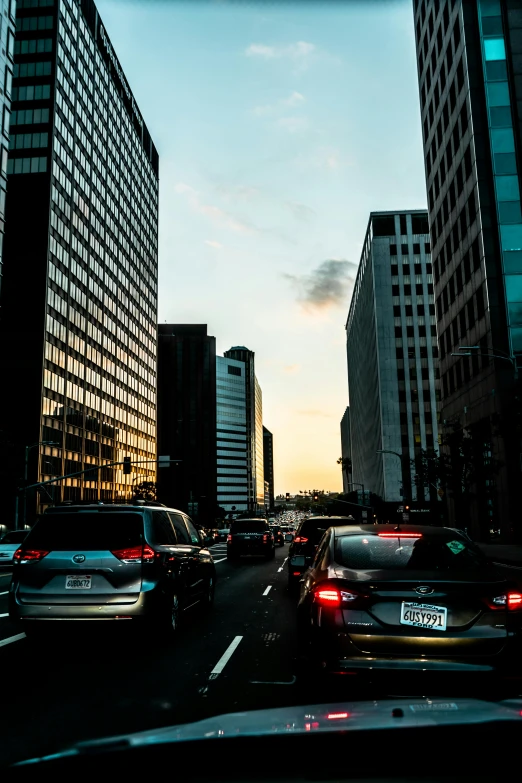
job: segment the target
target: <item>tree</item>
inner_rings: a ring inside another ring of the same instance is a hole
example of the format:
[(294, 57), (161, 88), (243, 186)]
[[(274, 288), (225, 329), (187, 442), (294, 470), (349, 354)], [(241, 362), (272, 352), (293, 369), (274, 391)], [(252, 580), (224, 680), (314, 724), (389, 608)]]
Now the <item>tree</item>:
[(157, 486), (155, 482), (144, 481), (134, 487), (133, 495), (133, 499), (136, 500), (157, 501)]

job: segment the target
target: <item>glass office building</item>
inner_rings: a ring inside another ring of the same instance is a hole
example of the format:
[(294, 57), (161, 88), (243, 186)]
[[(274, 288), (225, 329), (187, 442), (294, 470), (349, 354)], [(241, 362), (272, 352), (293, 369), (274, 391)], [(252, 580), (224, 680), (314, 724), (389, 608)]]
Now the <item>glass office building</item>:
[(491, 531), (500, 531), (505, 541), (522, 538), (522, 527), (518, 522), (521, 461), (517, 367), (522, 367), (522, 219), (520, 195), (522, 163), (522, 17), (519, 3), (512, 0), (456, 0), (450, 3), (431, 0), (414, 0), (414, 18), (426, 179), (432, 248), (438, 335), (440, 346), (443, 436), (448, 453), (459, 459), (459, 433), (465, 432), (474, 463), (472, 484), (456, 488), (448, 506), (452, 523), (470, 514), (471, 531), (476, 538), (488, 539)]
[[(436, 486), (414, 486), (415, 462), (422, 450), (438, 448), (438, 424), (439, 374), (430, 241), (426, 210), (407, 212), (387, 212), (371, 213), (346, 325), (349, 402), (350, 443), (353, 481), (388, 501), (399, 502), (404, 499), (437, 503)], [(388, 450), (397, 454), (377, 454), (378, 450)]]
[(1, 43), (0, 50), (0, 121), (2, 125), (2, 144), (0, 152), (0, 308), (1, 306), (1, 297), (3, 272), (2, 257), (5, 219), (9, 136), (10, 116), (10, 108), (14, 62), (15, 34), (15, 24), (16, 4), (15, 0), (0, 0), (0, 39)]
[(133, 482), (156, 479), (156, 406), (158, 155), (93, 0), (21, 0), (17, 8), (8, 171), (7, 229), (4, 246), (4, 283), (0, 334), (2, 377), (13, 380), (2, 389), (2, 427), (13, 445), (4, 464), (7, 485), (13, 488), (21, 477), (24, 448), (30, 445), (28, 479), (30, 483), (122, 460), (127, 455), (140, 463), (131, 476), (123, 474), (121, 467), (102, 469), (81, 477), (64, 480), (58, 487), (29, 497), (28, 509), (30, 513), (57, 499), (107, 500), (130, 495)]
[(242, 361), (218, 356), (216, 360), (216, 402), (217, 430), (217, 502), (228, 514), (248, 510), (249, 506), (248, 499), (249, 467), (247, 440), (246, 364)]

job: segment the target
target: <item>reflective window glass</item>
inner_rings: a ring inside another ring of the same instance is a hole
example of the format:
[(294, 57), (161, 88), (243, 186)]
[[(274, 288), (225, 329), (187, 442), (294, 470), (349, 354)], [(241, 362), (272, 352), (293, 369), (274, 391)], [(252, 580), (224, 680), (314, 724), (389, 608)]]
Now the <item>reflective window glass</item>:
[(512, 223), (518, 223), (522, 222), (522, 216), (519, 201), (513, 201), (509, 202), (499, 202), (498, 206), (499, 214), (499, 221), (501, 224)]
[(493, 60), (504, 60), (506, 57), (504, 39), (500, 37), (498, 38), (492, 38), (484, 39), (484, 45), (486, 61)]
[(510, 328), (510, 332), (513, 351), (518, 352), (522, 352), (522, 328), (518, 327), (514, 328)]
[(495, 178), (495, 182), (497, 197), (499, 201), (510, 201), (519, 199), (519, 184), (517, 176), (503, 176)]
[(516, 158), (514, 152), (512, 153), (500, 153), (494, 154), (494, 165), (495, 173), (500, 175), (505, 174), (513, 174), (517, 172), (516, 163)]
[(511, 110), (509, 106), (498, 106), (496, 107), (490, 107), (490, 124), (492, 128), (499, 127), (511, 127), (512, 123)]
[(510, 104), (508, 85), (507, 81), (505, 82), (498, 82), (488, 83), (486, 84), (489, 105), (493, 107), (500, 106), (509, 106)]
[(506, 294), (507, 300), (509, 302), (522, 302), (522, 275), (505, 275)]
[(509, 320), (510, 325), (518, 325), (522, 326), (522, 303), (516, 303), (508, 304)]
[(504, 269), (505, 274), (522, 274), (522, 250), (518, 251), (508, 251), (503, 253), (503, 257)]
[(480, 12), (482, 17), (501, 16), (500, 0), (480, 0)]
[[(504, 226), (501, 226), (501, 242), (503, 250), (522, 250), (522, 225), (508, 225)], [(511, 300), (515, 302), (519, 300)]]
[(514, 144), (514, 137), (512, 128), (505, 128), (501, 129), (491, 129), (491, 140), (494, 153), (503, 153), (514, 152), (515, 147)]

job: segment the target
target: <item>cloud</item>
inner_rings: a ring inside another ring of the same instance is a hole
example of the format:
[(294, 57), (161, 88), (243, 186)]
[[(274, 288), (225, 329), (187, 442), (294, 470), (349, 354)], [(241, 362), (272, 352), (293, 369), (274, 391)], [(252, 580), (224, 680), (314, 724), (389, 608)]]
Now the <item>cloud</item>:
[(306, 130), (308, 126), (308, 122), (306, 118), (298, 117), (283, 117), (278, 120), (277, 123), (278, 126), (285, 129), (290, 133), (297, 133)]
[(257, 57), (266, 60), (280, 59), (285, 58), (293, 60), (303, 60), (309, 57), (312, 53), (316, 51), (316, 46), (311, 43), (303, 41), (299, 41), (295, 43), (284, 45), (251, 44), (245, 51), (246, 57)]
[(287, 365), (283, 367), (283, 370), (285, 374), (292, 375), (299, 373), (301, 369), (301, 365), (297, 364), (293, 364), (291, 365)]
[(239, 219), (230, 213), (215, 205), (203, 203), (198, 191), (185, 183), (180, 182), (174, 186), (174, 190), (178, 193), (186, 196), (189, 204), (193, 210), (207, 217), (214, 223), (225, 227), (236, 233), (245, 233), (252, 234), (257, 233), (257, 229), (253, 226)]
[(297, 300), (307, 309), (322, 310), (346, 304), (346, 299), (355, 279), (357, 265), (350, 261), (330, 259), (323, 262), (308, 275), (295, 275), (285, 274), (284, 277), (297, 288)]
[(295, 108), (301, 106), (306, 100), (304, 96), (299, 92), (293, 91), (288, 98), (281, 99), (274, 104), (269, 104), (256, 106), (252, 111), (254, 115), (259, 117), (268, 116), (281, 110), (288, 107)]
[(286, 205), (296, 219), (302, 221), (308, 221), (316, 217), (317, 213), (311, 208), (301, 203), (295, 202), (286, 202)]
[(213, 240), (204, 240), (204, 243), (209, 246), (216, 249), (222, 249), (223, 245), (217, 241)]

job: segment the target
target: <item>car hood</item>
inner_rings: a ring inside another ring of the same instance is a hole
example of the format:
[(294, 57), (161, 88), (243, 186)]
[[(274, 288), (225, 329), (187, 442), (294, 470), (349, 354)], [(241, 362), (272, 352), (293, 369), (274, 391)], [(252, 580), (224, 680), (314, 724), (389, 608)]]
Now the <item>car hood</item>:
[[(462, 725), (521, 720), (522, 698), (495, 703), (472, 699), (421, 699), (388, 699), (379, 701), (352, 702), (290, 707), (225, 714), (190, 723), (82, 742), (60, 754), (53, 754), (52, 758), (119, 749), (166, 743), (173, 743), (194, 740), (217, 740), (221, 738), (253, 736), (295, 734), (310, 732), (340, 732), (364, 730), (395, 730), (423, 726)], [(44, 761), (44, 757), (21, 762), (22, 765)]]

